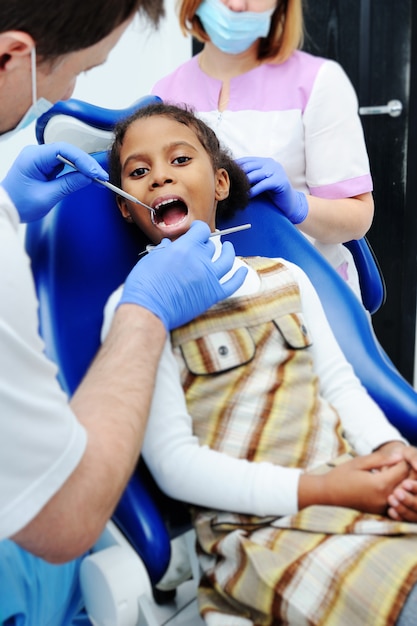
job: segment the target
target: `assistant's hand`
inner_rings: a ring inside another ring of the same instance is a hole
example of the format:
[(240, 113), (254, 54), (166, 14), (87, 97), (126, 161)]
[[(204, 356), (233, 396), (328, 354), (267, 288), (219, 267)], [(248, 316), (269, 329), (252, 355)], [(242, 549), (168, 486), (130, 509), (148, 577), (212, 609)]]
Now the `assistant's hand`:
[[(30, 222), (42, 218), (65, 196), (91, 183), (93, 178), (108, 179), (108, 174), (100, 166), (95, 159), (80, 149), (65, 142), (56, 142), (50, 144), (35, 146), (27, 146), (19, 154), (1, 184), (12, 200), (19, 213), (21, 222)], [(64, 166), (56, 157), (58, 153), (70, 160), (76, 165), (80, 172), (72, 171), (58, 177)]]
[(232, 277), (222, 284), (218, 281), (232, 268), (235, 257), (233, 246), (228, 241), (223, 244), (220, 257), (215, 261), (211, 260), (214, 253), (214, 245), (209, 238), (210, 230), (207, 224), (197, 220), (192, 225), (189, 231), (175, 241), (164, 239), (150, 253), (137, 263), (126, 280), (119, 305), (125, 303), (133, 303), (148, 309), (162, 320), (167, 330), (171, 330), (186, 323), (201, 314), (218, 301), (229, 296), (241, 286), (247, 273), (246, 268), (240, 268)]
[(294, 224), (299, 224), (305, 219), (308, 213), (308, 203), (305, 194), (293, 189), (283, 168), (278, 162), (271, 158), (255, 157), (245, 157), (235, 160), (238, 164), (245, 172), (251, 185), (250, 197), (254, 197), (262, 193), (266, 192), (282, 213)]

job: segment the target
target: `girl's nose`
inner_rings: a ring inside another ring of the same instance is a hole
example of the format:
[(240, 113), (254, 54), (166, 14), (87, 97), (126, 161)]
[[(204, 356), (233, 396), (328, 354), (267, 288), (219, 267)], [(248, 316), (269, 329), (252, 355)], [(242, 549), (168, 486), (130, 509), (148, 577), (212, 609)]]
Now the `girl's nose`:
[(152, 188), (156, 188), (162, 186), (166, 184), (169, 184), (174, 182), (172, 178), (165, 174), (167, 173), (165, 173), (161, 172), (159, 173), (154, 173), (154, 174), (151, 181), (151, 186)]

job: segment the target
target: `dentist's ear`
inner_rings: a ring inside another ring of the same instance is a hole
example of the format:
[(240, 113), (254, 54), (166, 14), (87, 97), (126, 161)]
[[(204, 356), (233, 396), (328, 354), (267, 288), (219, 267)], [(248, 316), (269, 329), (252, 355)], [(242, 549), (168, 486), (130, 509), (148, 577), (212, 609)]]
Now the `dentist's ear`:
[(0, 75), (6, 71), (12, 70), (23, 61), (26, 56), (30, 56), (31, 51), (35, 45), (33, 38), (28, 33), (21, 31), (7, 31), (0, 34)]
[(126, 201), (124, 198), (120, 196), (116, 196), (116, 201), (119, 209), (123, 217), (127, 222), (132, 223), (133, 223), (133, 219), (128, 208)]

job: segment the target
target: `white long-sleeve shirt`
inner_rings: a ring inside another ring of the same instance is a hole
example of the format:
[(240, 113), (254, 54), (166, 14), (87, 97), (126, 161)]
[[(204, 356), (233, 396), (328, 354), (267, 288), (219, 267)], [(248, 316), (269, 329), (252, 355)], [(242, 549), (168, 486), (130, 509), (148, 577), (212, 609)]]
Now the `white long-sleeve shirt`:
[[(277, 466), (269, 463), (256, 463), (234, 458), (199, 444), (197, 437), (193, 435), (192, 418), (188, 413), (177, 364), (168, 338), (160, 361), (153, 400), (143, 447), (143, 456), (159, 487), (171, 497), (204, 507), (262, 516), (292, 514), (298, 510), (298, 482), (302, 470)], [(338, 345), (328, 323), (318, 297), (311, 283), (303, 271), (293, 264), (280, 259), (292, 272), (299, 285), (304, 316), (313, 345), (308, 349), (312, 351), (315, 371), (320, 381), (322, 395), (335, 407), (340, 416), (346, 438), (358, 454), (366, 454), (387, 441), (398, 440), (404, 441), (400, 434), (389, 422), (358, 380)], [(246, 295), (255, 291), (259, 283), (256, 273), (250, 270), (244, 284), (233, 296)], [(110, 316), (120, 296), (120, 292), (115, 292), (106, 307), (104, 333), (108, 325)], [(238, 258), (235, 263), (243, 263)]]

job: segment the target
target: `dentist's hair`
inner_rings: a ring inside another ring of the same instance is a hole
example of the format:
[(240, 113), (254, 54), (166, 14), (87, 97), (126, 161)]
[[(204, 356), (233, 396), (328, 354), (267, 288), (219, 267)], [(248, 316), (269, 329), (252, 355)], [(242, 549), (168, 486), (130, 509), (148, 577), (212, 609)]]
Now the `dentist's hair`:
[(123, 119), (114, 128), (114, 139), (109, 154), (109, 171), (110, 181), (119, 187), (121, 186), (121, 170), (120, 153), (126, 133), (131, 125), (138, 120), (157, 116), (167, 118), (184, 125), (193, 130), (198, 140), (208, 154), (213, 167), (213, 172), (222, 168), (227, 171), (230, 181), (230, 187), (228, 197), (220, 201), (217, 206), (217, 215), (227, 218), (232, 216), (238, 209), (242, 209), (248, 204), (250, 185), (245, 173), (233, 159), (226, 148), (221, 145), (214, 131), (195, 115), (191, 107), (185, 105), (181, 107), (174, 105), (162, 103), (148, 105), (139, 109), (127, 118)]
[(0, 35), (8, 31), (22, 31), (27, 33), (34, 39), (38, 57), (44, 61), (52, 61), (62, 55), (87, 48), (97, 43), (107, 36), (122, 23), (137, 12), (146, 16), (152, 25), (157, 26), (160, 19), (164, 13), (163, 0), (33, 0), (0, 0)]

